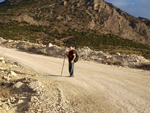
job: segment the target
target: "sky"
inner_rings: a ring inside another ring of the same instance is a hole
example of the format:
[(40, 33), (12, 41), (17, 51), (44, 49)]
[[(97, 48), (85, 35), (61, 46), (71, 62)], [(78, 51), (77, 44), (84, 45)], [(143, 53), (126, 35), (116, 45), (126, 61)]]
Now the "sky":
[(3, 2), (5, 0), (0, 0), (0, 2)]
[(106, 0), (104, 1), (109, 2), (111, 3), (117, 7), (130, 14), (136, 17), (140, 17), (138, 16), (144, 17), (150, 19), (150, 0)]
[[(104, 0), (104, 1), (112, 3), (112, 4), (126, 12), (136, 17), (140, 17), (138, 16), (144, 17), (150, 19), (150, 0)], [(0, 2), (4, 1), (5, 0), (0, 0)]]

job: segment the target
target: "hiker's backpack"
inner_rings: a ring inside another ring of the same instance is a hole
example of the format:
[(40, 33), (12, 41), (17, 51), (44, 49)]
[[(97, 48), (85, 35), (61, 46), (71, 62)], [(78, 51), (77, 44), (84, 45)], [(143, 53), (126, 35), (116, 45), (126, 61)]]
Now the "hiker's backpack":
[(78, 61), (79, 57), (77, 53), (77, 51), (75, 51), (76, 57), (74, 60), (75, 63)]

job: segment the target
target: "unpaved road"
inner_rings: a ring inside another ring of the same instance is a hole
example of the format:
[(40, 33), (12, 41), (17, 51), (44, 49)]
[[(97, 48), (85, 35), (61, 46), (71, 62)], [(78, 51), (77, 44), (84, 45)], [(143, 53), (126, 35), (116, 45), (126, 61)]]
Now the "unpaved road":
[(0, 47), (0, 56), (4, 56), (13, 61), (19, 62), (22, 65), (37, 72), (42, 74), (41, 78), (44, 78), (41, 80), (45, 81), (50, 89), (51, 91), (51, 87), (50, 83), (55, 82), (59, 88), (57, 89), (58, 93), (57, 96), (59, 96), (58, 102), (64, 110), (63, 111), (71, 113), (71, 112), (80, 113), (150, 113), (150, 71), (139, 70), (120, 67), (111, 66), (95, 63), (94, 62), (80, 61), (75, 64), (75, 77), (73, 78), (68, 77), (68, 64), (66, 60), (64, 70), (62, 78), (60, 75), (63, 61), (63, 59), (59, 58), (55, 58), (46, 56), (23, 52), (13, 49), (9, 49)]

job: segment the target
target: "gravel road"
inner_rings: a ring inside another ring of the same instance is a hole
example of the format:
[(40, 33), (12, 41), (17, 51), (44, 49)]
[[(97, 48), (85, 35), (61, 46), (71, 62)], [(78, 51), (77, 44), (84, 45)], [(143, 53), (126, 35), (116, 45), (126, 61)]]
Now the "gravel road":
[(51, 83), (54, 82), (57, 86), (57, 93), (59, 97), (58, 104), (60, 104), (63, 109), (63, 112), (76, 113), (150, 113), (150, 71), (141, 70), (112, 66), (105, 65), (87, 61), (80, 61), (75, 64), (75, 77), (68, 77), (69, 73), (68, 72), (68, 63), (66, 59), (63, 74), (64, 75), (60, 77), (63, 60), (64, 59), (51, 57), (47, 56), (24, 52), (17, 50), (0, 47), (0, 56), (6, 57), (6, 58), (19, 63), (25, 67), (35, 71), (41, 74), (42, 80), (46, 82), (50, 90), (52, 90)]

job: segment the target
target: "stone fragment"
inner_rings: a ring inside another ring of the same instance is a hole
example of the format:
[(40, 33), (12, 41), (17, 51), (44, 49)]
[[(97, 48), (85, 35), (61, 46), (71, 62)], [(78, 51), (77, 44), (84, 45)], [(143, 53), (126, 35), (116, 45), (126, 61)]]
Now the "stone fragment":
[(3, 76), (3, 79), (7, 81), (9, 81), (11, 78), (8, 76)]
[(21, 82), (17, 82), (17, 83), (13, 85), (13, 88), (19, 89), (20, 88), (25, 84)]
[(20, 104), (24, 102), (24, 101), (20, 99), (17, 103)]
[(28, 87), (34, 91), (38, 91), (36, 90), (42, 86), (42, 83), (38, 81), (33, 81), (29, 83), (28, 86)]
[(0, 57), (0, 62), (3, 64), (5, 64), (5, 61), (3, 57)]
[(16, 76), (17, 74), (13, 71), (11, 71), (7, 74), (11, 76)]
[(9, 110), (9, 108), (7, 104), (2, 104), (2, 109), (5, 110)]

